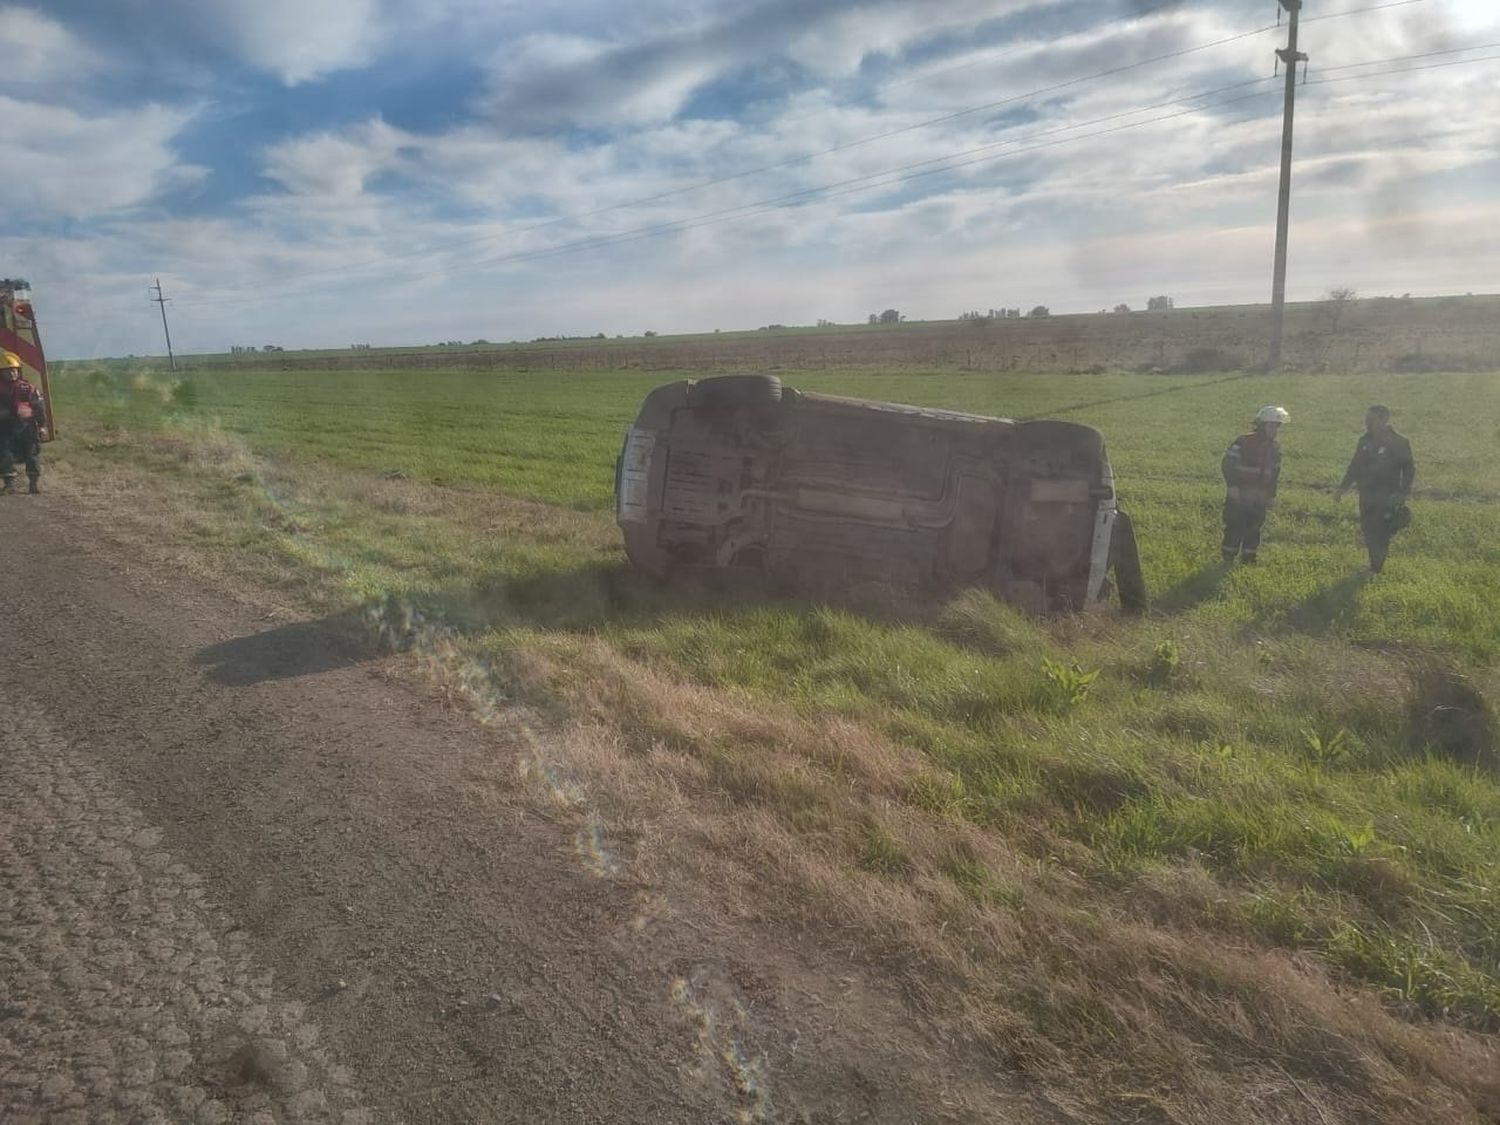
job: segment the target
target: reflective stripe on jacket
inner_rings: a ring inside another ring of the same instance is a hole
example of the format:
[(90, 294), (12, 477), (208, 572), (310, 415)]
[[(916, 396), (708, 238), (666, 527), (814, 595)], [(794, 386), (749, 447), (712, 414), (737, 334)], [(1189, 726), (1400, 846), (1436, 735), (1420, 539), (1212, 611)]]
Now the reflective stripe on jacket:
[[(45, 428), (47, 424), (45, 404), (41, 396), (34, 386), (22, 378), (13, 384), (0, 382), (0, 427), (22, 427), (32, 425)], [(31, 419), (22, 419), (20, 407), (23, 403), (30, 406), (32, 415)]]
[(1238, 490), (1241, 500), (1268, 500), (1275, 497), (1281, 468), (1281, 453), (1279, 442), (1258, 430), (1240, 436), (1231, 443), (1221, 463), (1222, 476), (1230, 489)]

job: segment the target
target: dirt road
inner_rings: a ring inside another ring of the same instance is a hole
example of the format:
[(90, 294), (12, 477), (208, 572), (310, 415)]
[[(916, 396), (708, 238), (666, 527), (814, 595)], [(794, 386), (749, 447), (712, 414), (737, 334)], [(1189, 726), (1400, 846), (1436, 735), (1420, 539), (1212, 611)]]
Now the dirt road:
[(949, 1078), (860, 1021), (874, 994), (844, 979), (845, 1012), (798, 993), (777, 967), (808, 968), (789, 952), (732, 941), (660, 907), (661, 890), (601, 876), (575, 854), (575, 832), (511, 798), (517, 754), (504, 737), (391, 682), (389, 660), (321, 626), (274, 624), (252, 606), (125, 558), (57, 495), (0, 500), (0, 545), (9, 579), (0, 594), (6, 656), (0, 706), (0, 1120), (649, 1122), (998, 1120), (1002, 1104), (945, 1093)]

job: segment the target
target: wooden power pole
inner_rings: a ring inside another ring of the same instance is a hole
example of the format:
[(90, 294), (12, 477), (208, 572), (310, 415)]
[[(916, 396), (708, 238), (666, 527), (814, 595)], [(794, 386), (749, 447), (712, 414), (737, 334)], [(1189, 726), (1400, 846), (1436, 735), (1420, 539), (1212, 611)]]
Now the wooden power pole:
[(1285, 291), (1288, 243), (1292, 153), (1297, 64), (1308, 60), (1308, 55), (1298, 50), (1298, 22), (1303, 0), (1279, 0), (1280, 5), (1290, 13), (1290, 22), (1287, 46), (1275, 52), (1286, 68), (1282, 142), (1272, 300), (1272, 322), (1268, 369), (1274, 371), (1280, 367), (1283, 338)]
[(154, 288), (155, 296), (150, 299), (160, 307), (161, 315), (169, 358), (169, 370), (175, 374), (175, 362), (165, 308), (165, 304), (171, 299), (164, 298), (159, 278), (156, 278)]

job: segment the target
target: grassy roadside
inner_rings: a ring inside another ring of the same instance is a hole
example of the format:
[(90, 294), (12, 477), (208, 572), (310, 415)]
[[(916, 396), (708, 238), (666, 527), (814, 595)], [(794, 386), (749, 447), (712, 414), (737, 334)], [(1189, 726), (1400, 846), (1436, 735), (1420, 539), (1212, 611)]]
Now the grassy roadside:
[[(72, 487), (131, 497), (131, 519), (158, 547), (326, 614), (372, 605), (388, 633), (483, 715), (520, 700), (550, 715), (558, 732), (531, 762), (538, 779), (571, 793), (603, 871), (696, 869), (729, 889), (744, 911), (830, 932), (898, 975), (929, 1019), (951, 1037), (973, 1039), (1034, 1076), (1064, 1106), (1103, 1120), (1297, 1119), (1480, 1120), (1500, 1112), (1494, 1033), (1500, 1026), (1500, 913), (1493, 879), (1500, 853), (1500, 787), (1470, 760), (1490, 751), (1491, 621), (1464, 591), (1496, 575), (1490, 509), (1473, 498), (1500, 491), (1474, 434), (1431, 449), (1431, 496), (1395, 584), (1372, 591), (1350, 576), (1353, 550), (1293, 511), (1324, 512), (1314, 481), (1336, 473), (1343, 448), (1321, 453), (1282, 506), (1283, 562), (1227, 575), (1198, 566), (1211, 494), (1192, 467), (1222, 437), (1205, 424), (1172, 449), (1152, 424), (1150, 401), (1128, 396), (1104, 408), (1117, 464), (1153, 534), (1147, 562), (1170, 610), (1148, 621), (1032, 624), (980, 595), (906, 612), (664, 593), (624, 571), (597, 481), (639, 387), (598, 381), (573, 409), (557, 386), (504, 385), (508, 422), (489, 431), (490, 450), (461, 435), (497, 389), (470, 377), (450, 447), (441, 428), (391, 425), (385, 384), (318, 382), (305, 418), (259, 420), (285, 387), (94, 381), (63, 387), (72, 430), (57, 459)], [(895, 385), (875, 374), (840, 390), (987, 409), (996, 389), (947, 379)], [(1008, 391), (1041, 414), (1130, 388), (1036, 379)], [(1267, 393), (1216, 383), (1181, 391), (1193, 397)], [(1448, 404), (1440, 400), (1423, 423), (1448, 436)], [(1474, 380), (1453, 392), (1494, 395), (1495, 381)], [(1457, 727), (1432, 715), (1471, 714)]]

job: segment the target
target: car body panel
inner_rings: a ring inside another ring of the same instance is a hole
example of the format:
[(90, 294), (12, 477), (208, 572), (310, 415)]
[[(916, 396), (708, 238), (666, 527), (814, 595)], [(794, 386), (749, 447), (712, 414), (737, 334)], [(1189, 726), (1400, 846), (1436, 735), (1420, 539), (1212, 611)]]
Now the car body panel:
[(763, 399), (744, 386), (745, 401), (706, 404), (702, 391), (716, 380), (682, 381), (659, 387), (648, 395), (624, 443), (617, 472), (617, 513), (629, 557), (641, 570), (665, 578), (686, 568), (746, 569), (807, 593), (831, 593), (872, 584), (934, 593), (977, 584), (1034, 613), (1081, 609), (1103, 598), (1116, 512), (1113, 479), (1101, 434), (1090, 426), (1060, 421), (1027, 422), (794, 391), (768, 379)]

